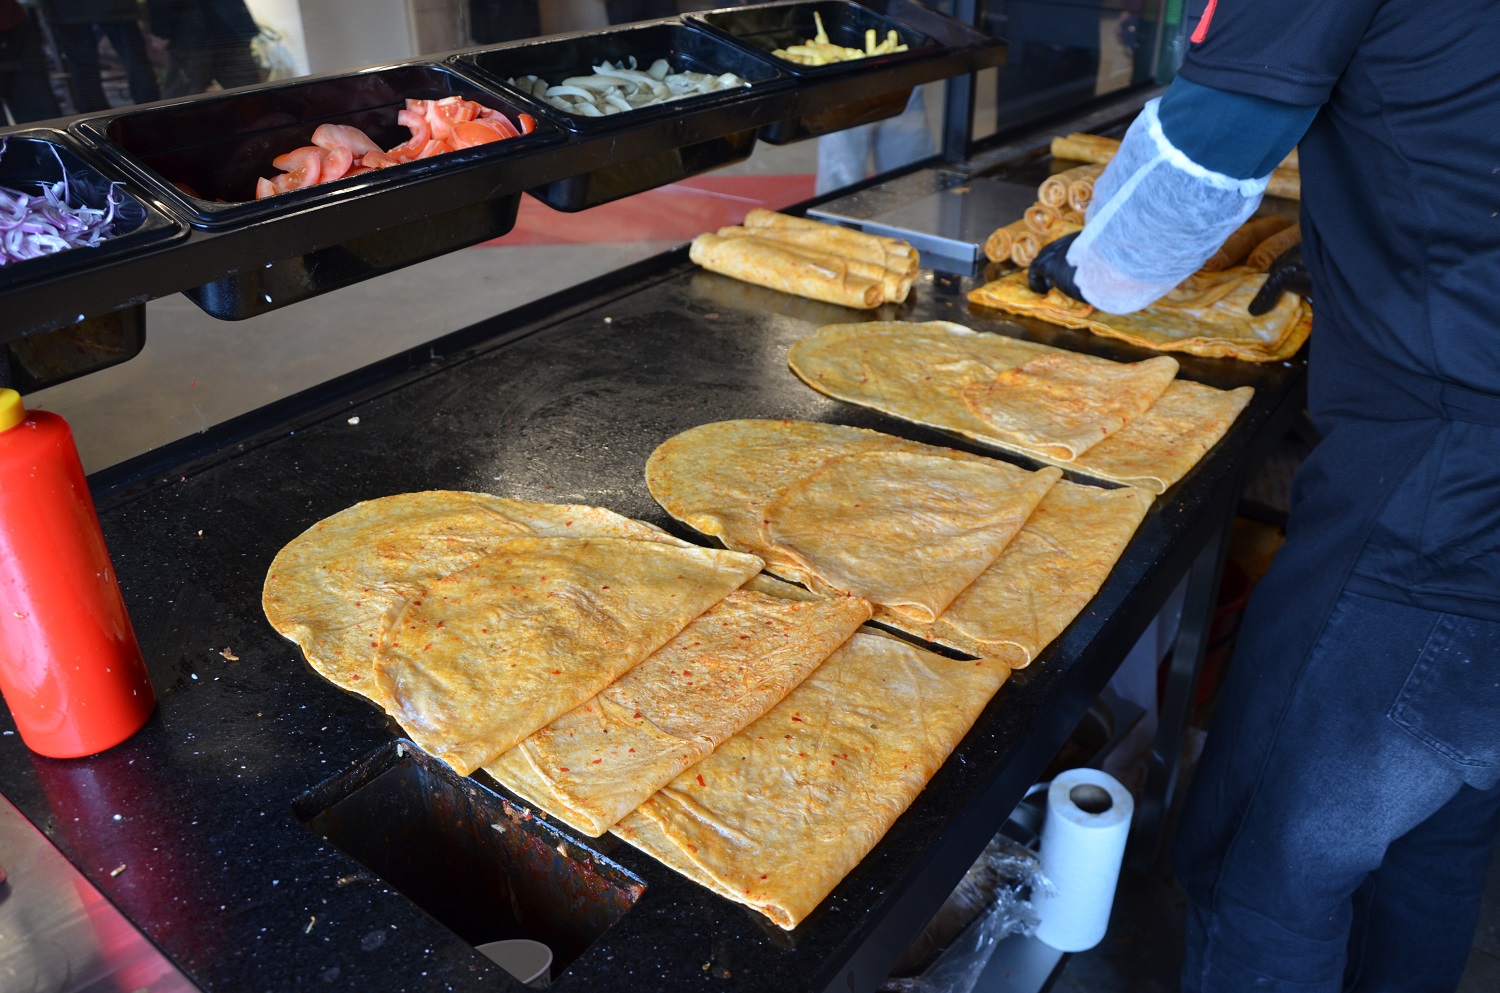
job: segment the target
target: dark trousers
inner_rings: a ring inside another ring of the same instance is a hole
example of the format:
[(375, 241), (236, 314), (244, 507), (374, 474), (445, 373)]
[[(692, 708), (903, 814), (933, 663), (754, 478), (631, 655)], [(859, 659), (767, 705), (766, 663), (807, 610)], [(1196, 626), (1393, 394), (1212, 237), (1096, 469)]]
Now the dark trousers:
[(212, 24), (200, 6), (183, 10), (173, 24), (167, 69), (163, 85), (163, 95), (170, 98), (201, 93), (216, 81), (224, 89), (262, 82), (262, 71), (252, 52), (249, 41), (234, 40), (228, 30), (215, 20)]
[[(62, 114), (51, 88), (40, 31), (34, 19), (28, 16), (14, 28), (0, 31), (0, 101), (17, 124), (60, 117)], [(6, 119), (0, 111), (0, 125)]]
[[(1178, 830), (1177, 872), (1190, 898), (1183, 993), (1234, 993), (1240, 991), (1452, 993), (1465, 967), (1500, 818), (1500, 623), (1421, 609), (1345, 591), (1322, 603), (1305, 595), (1319, 566), (1289, 540), (1251, 602), (1234, 663)], [(1317, 639), (1304, 643), (1286, 631), (1320, 609), (1324, 619)]]
[(154, 70), (150, 62), (144, 37), (137, 22), (133, 21), (118, 22), (51, 24), (52, 31), (69, 72), (69, 86), (76, 110), (81, 113), (108, 109), (109, 105), (101, 86), (99, 44), (96, 27), (105, 35), (124, 64), (130, 94), (133, 102), (138, 104), (158, 100), (160, 96)]

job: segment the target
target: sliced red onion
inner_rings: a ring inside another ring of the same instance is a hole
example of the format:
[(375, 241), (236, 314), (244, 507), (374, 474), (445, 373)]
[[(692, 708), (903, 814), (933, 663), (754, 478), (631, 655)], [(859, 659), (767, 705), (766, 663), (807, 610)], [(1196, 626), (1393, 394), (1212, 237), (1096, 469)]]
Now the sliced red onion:
[[(73, 248), (97, 246), (113, 235), (112, 229), (119, 204), (114, 184), (110, 188), (104, 209), (68, 204), (70, 190), (67, 172), (57, 151), (52, 148), (64, 178), (57, 182), (40, 184), (43, 194), (39, 196), (0, 186), (0, 265), (37, 258)], [(5, 140), (0, 138), (0, 158), (5, 154)]]

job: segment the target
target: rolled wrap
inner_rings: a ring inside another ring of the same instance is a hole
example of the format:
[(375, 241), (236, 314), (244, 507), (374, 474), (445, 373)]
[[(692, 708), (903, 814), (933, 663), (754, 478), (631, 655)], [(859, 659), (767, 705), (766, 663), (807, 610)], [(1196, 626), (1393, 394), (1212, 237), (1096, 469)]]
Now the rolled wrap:
[(1060, 220), (1060, 214), (1059, 210), (1039, 202), (1034, 204), (1025, 211), (1024, 218), (1027, 228), (1039, 234), (1044, 234), (1050, 231)]
[(1011, 259), (1014, 245), (1017, 237), (1028, 232), (1029, 229), (1024, 218), (995, 230), (986, 241), (984, 249), (987, 258), (993, 262), (1001, 262)]
[[(748, 228), (778, 228), (822, 231), (829, 240), (829, 244), (860, 246), (869, 251), (871, 245), (880, 246), (888, 258), (887, 265), (895, 268), (891, 256), (908, 260), (914, 271), (918, 261), (918, 253), (911, 245), (898, 239), (870, 234), (852, 229), (754, 207), (747, 214), (743, 223)], [(839, 250), (839, 254), (848, 255), (848, 251)]]
[(1024, 268), (1029, 266), (1043, 247), (1068, 234), (1083, 230), (1081, 225), (1059, 222), (1042, 234), (1029, 230), (1016, 238), (1012, 248), (1011, 259), (1016, 265)]
[(817, 229), (776, 226), (729, 226), (718, 229), (720, 237), (757, 237), (783, 244), (789, 249), (802, 253), (822, 253), (862, 261), (890, 270), (899, 275), (914, 275), (918, 267), (916, 255), (905, 256), (892, 254), (884, 246), (873, 241), (854, 241), (830, 235), (826, 225)]
[(1062, 210), (1068, 203), (1068, 191), (1074, 182), (1087, 178), (1091, 181), (1102, 171), (1102, 167), (1095, 165), (1083, 165), (1068, 169), (1053, 175), (1041, 183), (1038, 189), (1038, 201), (1052, 208)]
[(1278, 257), (1293, 246), (1301, 242), (1300, 224), (1293, 224), (1265, 238), (1251, 251), (1246, 261), (1246, 265), (1253, 270), (1260, 272), (1267, 272)]
[(1251, 219), (1231, 234), (1218, 251), (1205, 262), (1201, 269), (1210, 272), (1221, 271), (1242, 262), (1261, 242), (1292, 224), (1292, 219), (1284, 217), (1272, 216)]
[(690, 259), (706, 269), (769, 288), (858, 309), (874, 309), (883, 302), (885, 294), (882, 281), (857, 275), (849, 271), (849, 264), (841, 259), (813, 259), (766, 240), (757, 238), (725, 238), (706, 232), (694, 239), (690, 249)]

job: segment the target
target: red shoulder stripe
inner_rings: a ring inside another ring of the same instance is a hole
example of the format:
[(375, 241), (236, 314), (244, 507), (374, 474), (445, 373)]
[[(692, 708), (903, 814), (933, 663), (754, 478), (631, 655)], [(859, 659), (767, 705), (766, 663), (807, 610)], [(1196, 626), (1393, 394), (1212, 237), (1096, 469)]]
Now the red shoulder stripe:
[(1207, 7), (1190, 39), (1191, 43), (1196, 44), (1202, 43), (1205, 39), (1215, 12), (1218, 0), (1210, 0)]

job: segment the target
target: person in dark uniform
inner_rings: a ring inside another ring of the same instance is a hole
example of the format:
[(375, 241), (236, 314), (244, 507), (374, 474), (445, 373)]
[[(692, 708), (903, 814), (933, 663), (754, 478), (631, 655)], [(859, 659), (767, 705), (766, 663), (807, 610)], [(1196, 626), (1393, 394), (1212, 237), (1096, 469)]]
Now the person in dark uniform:
[(0, 0), (0, 124), (5, 121), (7, 112), (13, 123), (20, 124), (58, 117), (62, 114), (51, 88), (41, 33), (35, 20), (16, 0)]
[(476, 44), (487, 45), (536, 37), (541, 34), (540, 12), (536, 0), (469, 0), (468, 5), (471, 37)]
[(162, 88), (165, 97), (186, 96), (202, 92), (215, 82), (225, 89), (261, 82), (262, 72), (249, 44), (260, 32), (243, 0), (147, 0), (150, 32), (169, 42), (169, 62)]
[(155, 70), (150, 61), (144, 36), (139, 25), (139, 10), (135, 0), (41, 0), (40, 6), (69, 74), (69, 88), (76, 111), (81, 113), (105, 110), (110, 106), (103, 91), (100, 72), (99, 35), (107, 37), (124, 66), (131, 99), (138, 104), (158, 100), (160, 96)]
[(611, 25), (672, 16), (678, 13), (676, 0), (605, 0), (606, 14)]
[(1463, 975), (1500, 821), (1500, 141), (1500, 0), (1434, 6), (1421, 0), (1212, 0), (1178, 78), (1132, 127), (1097, 188), (1083, 233), (1044, 252), (1032, 269), (1034, 288), (1055, 287), (1111, 312), (1143, 307), (1194, 269), (1257, 204), (1271, 168), (1300, 140), (1304, 264), (1281, 264), (1269, 281), (1272, 295), (1302, 269), (1310, 279), (1316, 315), (1310, 347), (1309, 408), (1322, 437), (1295, 480), (1286, 541), (1254, 595), (1178, 833), (1175, 866), (1190, 901), (1183, 991), (1452, 991)]

